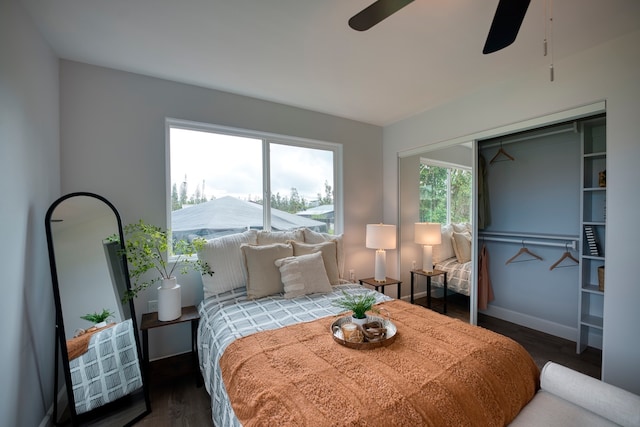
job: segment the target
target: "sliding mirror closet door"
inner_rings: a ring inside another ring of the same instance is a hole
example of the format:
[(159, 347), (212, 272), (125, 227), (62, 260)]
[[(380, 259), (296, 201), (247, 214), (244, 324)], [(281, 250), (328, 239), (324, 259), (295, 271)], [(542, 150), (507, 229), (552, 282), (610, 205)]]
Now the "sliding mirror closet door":
[[(423, 247), (415, 241), (414, 224), (420, 222), (441, 223), (441, 244), (433, 246), (433, 260), (436, 270), (447, 270), (447, 315), (469, 321), (470, 296), (473, 292), (473, 273), (475, 265), (471, 247), (472, 241), (472, 179), (473, 151), (470, 143), (456, 145), (436, 150), (414, 150), (399, 155), (398, 169), (399, 177), (399, 241), (401, 281), (407, 284), (411, 283), (411, 271), (423, 271)], [(444, 296), (443, 275), (431, 277), (433, 309), (442, 313)], [(414, 273), (414, 301), (422, 306), (427, 304), (426, 276)], [(453, 246), (454, 227), (456, 235), (461, 237), (461, 253), (466, 254), (465, 258), (458, 259)], [(409, 290), (409, 286), (402, 288)]]

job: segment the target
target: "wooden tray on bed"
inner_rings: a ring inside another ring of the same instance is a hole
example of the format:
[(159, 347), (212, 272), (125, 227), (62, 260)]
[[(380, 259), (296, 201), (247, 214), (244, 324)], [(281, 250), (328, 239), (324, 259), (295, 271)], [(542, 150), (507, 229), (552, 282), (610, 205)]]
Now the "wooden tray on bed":
[(369, 322), (378, 321), (387, 329), (386, 334), (384, 339), (378, 341), (370, 342), (366, 341), (361, 343), (356, 343), (345, 341), (340, 326), (345, 323), (351, 322), (351, 316), (346, 316), (338, 319), (333, 322), (330, 327), (330, 331), (332, 334), (334, 340), (340, 344), (347, 347), (360, 350), (365, 350), (377, 348), (390, 345), (395, 341), (398, 332), (396, 327), (391, 320), (376, 316), (369, 316)]

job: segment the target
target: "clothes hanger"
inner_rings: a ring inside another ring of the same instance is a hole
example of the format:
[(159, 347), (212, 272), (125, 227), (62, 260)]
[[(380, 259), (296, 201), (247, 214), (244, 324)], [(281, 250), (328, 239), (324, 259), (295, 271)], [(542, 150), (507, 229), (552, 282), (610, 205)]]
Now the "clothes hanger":
[[(501, 143), (500, 142), (500, 147), (498, 151), (490, 161), (490, 164), (493, 164), (494, 162), (511, 160), (511, 161), (515, 160), (513, 156), (509, 155), (503, 148)], [(508, 159), (502, 160), (498, 160), (499, 156), (502, 155), (506, 157)]]
[[(522, 247), (518, 252), (518, 253), (506, 261), (505, 265), (515, 261), (515, 259), (524, 254), (527, 254), (534, 258), (539, 260), (543, 260), (543, 258), (533, 253), (525, 246), (524, 241), (522, 241)], [(531, 259), (530, 259), (526, 260), (523, 260), (518, 262), (531, 261)]]
[(579, 264), (579, 260), (574, 257), (569, 251), (568, 248), (568, 244), (565, 244), (565, 251), (562, 255), (550, 268), (550, 270), (552, 270), (557, 267), (560, 263), (566, 259), (568, 259), (576, 263), (577, 264)]

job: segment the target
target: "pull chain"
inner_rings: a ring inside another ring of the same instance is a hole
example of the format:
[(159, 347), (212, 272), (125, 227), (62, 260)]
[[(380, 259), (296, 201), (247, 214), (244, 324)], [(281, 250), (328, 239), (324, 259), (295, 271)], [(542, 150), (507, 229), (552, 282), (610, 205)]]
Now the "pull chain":
[(553, 82), (554, 80), (554, 66), (553, 43), (553, 27), (552, 4), (552, 0), (545, 0), (544, 6), (545, 8), (545, 35), (543, 43), (543, 53), (546, 58), (550, 50), (550, 63), (549, 67), (550, 73), (550, 81)]

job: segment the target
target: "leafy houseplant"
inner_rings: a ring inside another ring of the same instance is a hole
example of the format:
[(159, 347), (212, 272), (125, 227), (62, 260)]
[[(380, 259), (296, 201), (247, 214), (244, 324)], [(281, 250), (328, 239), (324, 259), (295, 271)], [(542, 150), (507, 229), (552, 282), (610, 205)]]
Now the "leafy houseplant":
[(370, 292), (370, 293), (354, 295), (342, 291), (343, 296), (332, 303), (339, 307), (353, 311), (353, 318), (358, 319), (366, 319), (366, 312), (371, 310), (376, 301), (376, 297), (374, 293)]
[(104, 310), (100, 313), (97, 312), (88, 314), (81, 316), (81, 319), (83, 319), (91, 322), (95, 324), (98, 324), (105, 321), (114, 315), (115, 314), (111, 311), (107, 309), (102, 309)]
[[(137, 296), (139, 292), (161, 280), (173, 278), (175, 273), (185, 274), (190, 270), (198, 271), (203, 275), (213, 275), (207, 263), (192, 257), (205, 246), (206, 240), (202, 238), (197, 238), (190, 242), (183, 240), (170, 241), (167, 232), (156, 226), (148, 224), (141, 220), (138, 222), (124, 226), (125, 244), (125, 252), (129, 269), (129, 273), (133, 283), (132, 289), (128, 291), (123, 300), (126, 302)], [(155, 270), (159, 275), (148, 280), (142, 277), (150, 270)], [(173, 254), (177, 254), (177, 258), (171, 262), (166, 258), (170, 248)], [(178, 270), (178, 264), (182, 265)]]

